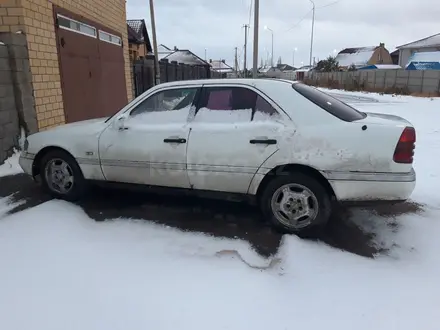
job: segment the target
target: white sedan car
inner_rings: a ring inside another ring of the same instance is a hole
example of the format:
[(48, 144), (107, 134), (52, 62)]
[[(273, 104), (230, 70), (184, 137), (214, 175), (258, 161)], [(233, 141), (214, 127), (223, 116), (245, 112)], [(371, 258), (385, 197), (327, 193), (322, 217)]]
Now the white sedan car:
[(334, 202), (364, 202), (384, 201), (390, 203), (407, 199), (415, 188), (416, 176), (412, 166), (415, 143), (415, 129), (408, 121), (397, 116), (361, 112), (327, 94), (305, 84), (283, 80), (261, 79), (214, 79), (166, 83), (155, 86), (134, 100), (112, 117), (72, 123), (28, 136), (19, 162), (24, 171), (34, 177), (41, 177), (42, 186), (56, 197), (72, 201), (82, 197), (90, 181), (123, 183), (153, 187), (165, 187), (201, 193), (212, 193), (249, 198), (258, 203), (267, 219), (283, 231), (298, 234), (321, 228), (328, 222)]

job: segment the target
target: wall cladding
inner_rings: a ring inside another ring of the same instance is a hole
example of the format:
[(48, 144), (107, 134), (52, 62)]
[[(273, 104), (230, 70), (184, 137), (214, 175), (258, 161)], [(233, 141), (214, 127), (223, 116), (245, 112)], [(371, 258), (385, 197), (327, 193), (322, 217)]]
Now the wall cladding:
[(24, 128), (26, 134), (31, 134), (37, 132), (38, 128), (37, 123), (32, 86), (32, 77), (29, 65), (29, 60), (26, 37), (24, 34), (10, 33), (0, 33), (0, 135), (0, 164), (12, 153), (13, 148), (17, 146), (18, 138), (20, 131), (20, 127)]
[(16, 110), (15, 98), (13, 88), (12, 75), (9, 60), (9, 53), (8, 49), (4, 43), (0, 42), (0, 164), (2, 164), (6, 158), (10, 156), (13, 150), (16, 145), (19, 132), (19, 127), (18, 114)]

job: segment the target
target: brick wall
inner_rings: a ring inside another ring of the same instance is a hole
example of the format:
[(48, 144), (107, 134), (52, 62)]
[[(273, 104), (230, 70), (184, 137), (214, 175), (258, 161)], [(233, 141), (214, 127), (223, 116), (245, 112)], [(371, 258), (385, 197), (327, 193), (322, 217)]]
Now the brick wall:
[(24, 30), (24, 24), (23, 11), (21, 7), (21, 0), (0, 0), (0, 32), (15, 32)]
[[(121, 33), (123, 37), (123, 44), (128, 46), (127, 34), (125, 0), (1, 0), (0, 11), (0, 17), (3, 23), (9, 23), (3, 28), (12, 31), (23, 29), (27, 36), (31, 73), (32, 71), (34, 93), (37, 117), (40, 131), (65, 122), (58, 57), (57, 53), (54, 21), (53, 16), (53, 4), (109, 27)], [(124, 47), (125, 70), (128, 100), (132, 100), (132, 85), (130, 75), (130, 69), (128, 47)]]

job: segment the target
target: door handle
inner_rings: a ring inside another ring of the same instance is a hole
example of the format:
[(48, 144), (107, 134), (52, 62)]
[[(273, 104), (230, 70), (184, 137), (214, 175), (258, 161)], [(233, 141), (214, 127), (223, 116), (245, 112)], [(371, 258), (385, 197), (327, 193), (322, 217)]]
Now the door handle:
[(272, 145), (277, 144), (277, 140), (275, 139), (253, 139), (249, 141), (252, 144), (263, 144)]
[(181, 144), (186, 143), (186, 139), (182, 138), (166, 138), (165, 140), (164, 138), (164, 143), (179, 143)]

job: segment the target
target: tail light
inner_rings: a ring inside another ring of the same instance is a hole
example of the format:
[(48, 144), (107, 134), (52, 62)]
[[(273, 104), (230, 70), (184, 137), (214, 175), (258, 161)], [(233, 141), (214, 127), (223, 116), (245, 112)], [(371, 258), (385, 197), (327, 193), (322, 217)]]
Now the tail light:
[(397, 163), (408, 164), (413, 164), (413, 160), (416, 138), (416, 133), (414, 127), (406, 127), (403, 131), (400, 137), (394, 152), (393, 160)]

